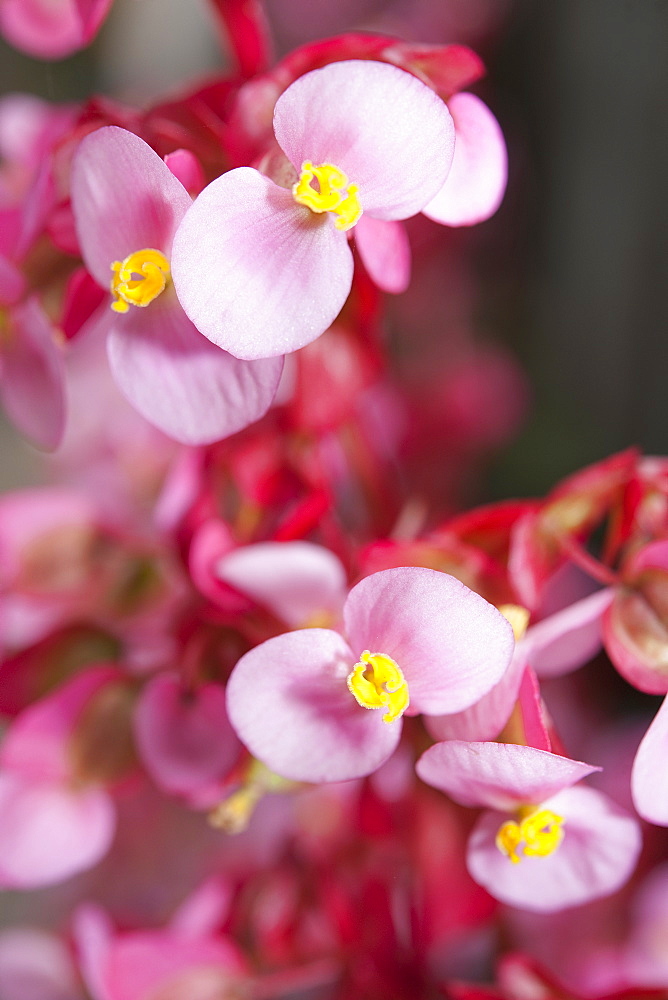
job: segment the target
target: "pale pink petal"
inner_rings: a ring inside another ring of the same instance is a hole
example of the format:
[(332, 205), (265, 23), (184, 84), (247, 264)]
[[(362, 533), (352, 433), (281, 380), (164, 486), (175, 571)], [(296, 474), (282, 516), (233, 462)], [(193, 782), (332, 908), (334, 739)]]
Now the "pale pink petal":
[(111, 6), (113, 0), (4, 0), (0, 7), (0, 29), (10, 42), (18, 48), (38, 58), (59, 59), (71, 54), (89, 43)]
[(166, 155), (164, 161), (170, 170), (188, 192), (194, 195), (199, 193), (205, 185), (205, 175), (201, 164), (197, 157), (188, 149), (178, 149)]
[(433, 745), (422, 755), (415, 768), (421, 780), (445, 792), (462, 805), (471, 806), (485, 806), (501, 810), (511, 810), (524, 803), (539, 803), (601, 768), (531, 747), (491, 742), (466, 742), (454, 740)]
[(60, 882), (93, 866), (108, 852), (115, 830), (115, 811), (111, 799), (104, 791), (92, 788), (75, 792), (60, 784), (47, 781), (34, 781), (6, 772), (0, 775), (0, 886), (17, 888), (33, 888)]
[(520, 856), (520, 863), (514, 863), (496, 848), (495, 838), (501, 825), (509, 818), (506, 812), (484, 813), (472, 831), (467, 853), (467, 866), (471, 875), (497, 899), (513, 906), (538, 912), (553, 912), (611, 894), (625, 883), (635, 868), (642, 844), (641, 830), (636, 820), (600, 792), (581, 787), (568, 789), (541, 805), (564, 818), (564, 840), (551, 855), (544, 857)]
[(243, 656), (232, 672), (227, 688), (229, 717), (238, 735), (254, 756), (280, 775), (298, 781), (323, 782), (344, 780), (370, 774), (388, 758), (398, 744), (402, 722), (384, 723), (381, 711), (362, 709), (348, 689), (347, 678), (356, 660), (343, 639), (333, 631), (314, 628), (281, 635), (266, 641)]
[(509, 718), (517, 699), (520, 685), (526, 664), (526, 657), (518, 643), (508, 669), (490, 691), (470, 707), (458, 713), (438, 716), (424, 716), (425, 726), (432, 737), (437, 740), (451, 740), (484, 741), (494, 739), (502, 730)]
[(83, 989), (78, 985), (73, 963), (67, 944), (54, 934), (32, 928), (17, 927), (0, 931), (0, 996), (5, 1000), (78, 1000), (83, 997)]
[(433, 715), (459, 711), (479, 700), (502, 676), (510, 663), (515, 644), (510, 623), (491, 605), (452, 576), (434, 570), (418, 567), (400, 567), (379, 572), (365, 578), (350, 591), (344, 610), (346, 633), (357, 658), (364, 650), (390, 655), (404, 673), (409, 689), (411, 710)]
[(145, 767), (158, 786), (170, 793), (187, 793), (226, 775), (234, 763), (239, 752), (239, 743), (227, 719), (224, 687), (214, 683), (205, 684), (195, 690), (187, 691), (175, 675), (163, 674), (152, 679), (145, 687), (136, 706), (134, 729), (138, 749)]
[(668, 754), (668, 697), (663, 702), (640, 744), (634, 761), (631, 780), (631, 787), (635, 808), (642, 817), (652, 823), (662, 826), (668, 826), (668, 769), (665, 765)]
[(507, 152), (503, 134), (493, 114), (479, 98), (469, 93), (458, 93), (449, 99), (448, 106), (454, 121), (456, 138), (454, 156), (450, 172), (442, 188), (423, 210), (425, 215), (437, 222), (451, 226), (471, 225), (486, 220), (497, 210), (505, 191), (507, 179)]
[(403, 225), (399, 222), (379, 219), (364, 213), (354, 229), (355, 245), (370, 276), (376, 285), (384, 291), (397, 294), (405, 291), (410, 282), (411, 260), (410, 244)]
[(6, 412), (17, 428), (39, 447), (50, 450), (57, 447), (63, 435), (65, 420), (64, 367), (61, 353), (55, 342), (52, 326), (36, 299), (32, 298), (11, 311), (9, 335), (0, 347), (0, 395)]
[(219, 560), (215, 568), (216, 577), (251, 597), (291, 627), (306, 627), (324, 616), (338, 618), (345, 599), (346, 577), (345, 570), (338, 558), (325, 547), (303, 541), (269, 542), (236, 548)]
[(560, 676), (578, 668), (587, 662), (600, 650), (602, 643), (602, 617), (615, 595), (611, 587), (597, 592), (546, 618), (529, 628), (521, 644), (526, 656), (539, 677)]
[(186, 190), (157, 153), (136, 135), (116, 126), (106, 126), (86, 136), (79, 145), (72, 164), (71, 197), (82, 254), (88, 269), (102, 287), (109, 288), (112, 262), (123, 260), (132, 253), (147, 248), (157, 249), (170, 258), (174, 231), (192, 202)]
[(111, 370), (115, 380), (126, 397), (145, 418), (181, 443), (193, 445), (212, 443), (239, 431), (264, 415), (274, 398), (283, 365), (283, 358), (266, 358), (255, 361), (241, 361), (212, 344), (196, 330), (181, 308), (171, 288), (146, 308), (132, 308), (123, 316), (110, 311), (108, 350)]
[(278, 142), (297, 170), (308, 160), (315, 164), (330, 163), (344, 171), (350, 182), (358, 185), (362, 209), (379, 218), (402, 219), (418, 213), (443, 185), (451, 165), (454, 147), (454, 126), (446, 107), (433, 91), (412, 75), (386, 63), (367, 60), (350, 60), (333, 63), (299, 77), (277, 100), (274, 115), (274, 129)]
[(184, 218), (173, 241), (172, 273), (179, 300), (195, 325), (209, 340), (238, 357), (250, 360), (289, 353), (317, 338), (331, 324), (344, 304), (352, 283), (353, 261), (345, 234), (335, 229), (329, 219), (295, 203), (292, 194), (250, 168), (241, 167), (222, 175), (204, 189)]

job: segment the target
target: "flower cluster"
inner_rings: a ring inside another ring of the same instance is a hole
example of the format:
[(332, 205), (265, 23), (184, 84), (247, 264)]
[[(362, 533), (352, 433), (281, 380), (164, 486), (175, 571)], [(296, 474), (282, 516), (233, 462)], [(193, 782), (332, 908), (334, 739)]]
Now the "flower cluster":
[[(306, 46), (269, 65), (259, 4), (215, 1), (211, 11), (229, 35), (240, 71), (141, 111), (103, 100), (56, 108), (21, 94), (0, 100), (0, 392), (7, 415), (23, 434), (47, 451), (50, 483), (0, 497), (0, 714), (0, 885), (21, 915), (0, 930), (1, 1000), (213, 1000), (239, 998), (526, 1000), (643, 995), (668, 988), (666, 872), (661, 828), (668, 826), (668, 707), (650, 706), (652, 696), (668, 694), (668, 461), (628, 450), (572, 475), (545, 497), (461, 510), (465, 473), (512, 436), (523, 415), (524, 381), (512, 359), (469, 338), (451, 367), (413, 392), (385, 346), (386, 296), (411, 286), (411, 233), (428, 232), (428, 253), (452, 228), (480, 223), (497, 211), (506, 185), (506, 149), (496, 118), (469, 88), (484, 72), (478, 56), (463, 46), (414, 45), (376, 34), (351, 34)], [(0, 31), (35, 55), (57, 57), (91, 40), (111, 2), (0, 2)], [(436, 454), (447, 486), (429, 473)], [(631, 724), (622, 709), (631, 698), (637, 710)]]

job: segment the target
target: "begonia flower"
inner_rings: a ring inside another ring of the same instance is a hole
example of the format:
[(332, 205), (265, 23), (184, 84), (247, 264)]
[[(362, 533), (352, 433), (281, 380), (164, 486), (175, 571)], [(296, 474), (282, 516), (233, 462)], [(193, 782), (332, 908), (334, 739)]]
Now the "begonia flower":
[(336, 317), (350, 292), (354, 264), (347, 235), (365, 214), (376, 220), (395, 221), (417, 214), (443, 185), (453, 157), (454, 129), (448, 110), (434, 92), (410, 74), (384, 63), (351, 60), (331, 64), (300, 76), (278, 99), (273, 116), (276, 140), (295, 171), (293, 188), (280, 186), (251, 167), (239, 167), (218, 177), (201, 193), (183, 219), (174, 241), (173, 274), (179, 300), (197, 328), (214, 343), (242, 359), (264, 358), (294, 351), (320, 336)]
[(174, 232), (192, 202), (187, 191), (157, 154), (136, 135), (112, 125), (85, 136), (76, 154), (72, 169), (72, 201), (82, 253), (88, 270), (102, 287), (111, 288), (112, 297), (98, 322), (107, 331), (109, 360), (114, 377), (125, 396), (149, 421), (184, 444), (212, 443), (241, 429), (262, 416), (273, 400), (282, 368), (282, 358), (244, 362), (219, 349), (199, 334), (182, 309), (175, 295), (170, 276), (170, 261)]
[(642, 844), (640, 828), (636, 820), (600, 792), (590, 788), (571, 787), (599, 768), (533, 747), (487, 742), (452, 741), (431, 746), (415, 765), (418, 775), (427, 783), (442, 790), (462, 805), (487, 807), (472, 831), (467, 852), (467, 864), (470, 874), (497, 899), (512, 906), (542, 912), (556, 911), (607, 895), (621, 887), (634, 870)]
[(425, 568), (402, 567), (371, 574), (351, 589), (342, 611), (347, 641), (338, 632), (317, 628), (299, 630), (272, 638), (246, 653), (234, 668), (228, 684), (227, 703), (231, 723), (251, 753), (284, 778), (315, 782), (344, 780), (372, 773), (389, 757), (399, 742), (402, 714), (456, 712), (474, 703), (503, 675), (513, 654), (513, 633), (508, 621), (493, 607), (453, 577)]

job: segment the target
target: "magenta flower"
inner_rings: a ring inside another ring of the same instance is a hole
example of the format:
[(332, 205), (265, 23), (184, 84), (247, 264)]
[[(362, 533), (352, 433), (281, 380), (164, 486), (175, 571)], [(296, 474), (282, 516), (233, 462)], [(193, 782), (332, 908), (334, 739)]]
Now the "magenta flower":
[(520, 908), (545, 912), (560, 910), (610, 894), (622, 886), (634, 870), (642, 844), (638, 822), (596, 789), (571, 787), (599, 768), (528, 746), (486, 742), (452, 741), (431, 746), (415, 765), (418, 775), (427, 783), (442, 790), (462, 805), (487, 807), (472, 831), (467, 850), (467, 865), (471, 876), (498, 900)]
[[(434, 92), (410, 74), (388, 64), (359, 60), (334, 63), (300, 76), (278, 99), (274, 113), (275, 138), (291, 165), (290, 186), (282, 187), (252, 168), (240, 167), (222, 175), (201, 192), (181, 224), (174, 241), (173, 272), (179, 300), (197, 328), (216, 344), (242, 359), (265, 358), (293, 351), (318, 338), (337, 316), (350, 290), (354, 263), (347, 235), (360, 219), (397, 220), (417, 214), (443, 186), (453, 157), (454, 129), (448, 110)], [(379, 252), (385, 253), (384, 241), (379, 240)]]
[(234, 668), (227, 689), (228, 715), (240, 738), (257, 758), (283, 777), (314, 782), (345, 780), (372, 773), (390, 756), (400, 739), (402, 714), (457, 712), (478, 700), (505, 672), (513, 652), (512, 627), (495, 608), (450, 575), (424, 568), (402, 567), (379, 572), (362, 580), (349, 592), (342, 614), (348, 642), (337, 632), (319, 628), (305, 629), (274, 637), (246, 653)]
[(136, 409), (167, 434), (186, 444), (207, 444), (236, 432), (264, 415), (274, 397), (283, 364), (280, 358), (244, 363), (208, 343), (197, 331), (181, 308), (171, 283), (170, 260), (174, 232), (192, 202), (186, 190), (158, 155), (136, 135), (111, 125), (88, 135), (82, 142), (73, 162), (72, 201), (80, 244), (86, 266), (99, 284), (112, 290), (112, 298), (99, 321), (108, 333), (108, 350), (111, 369), (117, 384)]

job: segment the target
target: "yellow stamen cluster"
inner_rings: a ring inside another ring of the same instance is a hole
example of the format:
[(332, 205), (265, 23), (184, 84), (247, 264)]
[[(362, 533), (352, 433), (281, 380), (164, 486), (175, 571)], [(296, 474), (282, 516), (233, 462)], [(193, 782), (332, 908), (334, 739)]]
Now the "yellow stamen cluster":
[(372, 709), (384, 708), (388, 710), (382, 720), (389, 723), (399, 718), (409, 705), (409, 695), (408, 686), (401, 670), (394, 660), (382, 653), (373, 654), (366, 650), (361, 654), (360, 659), (347, 679), (349, 689), (361, 707)]
[(130, 305), (146, 307), (163, 292), (170, 277), (170, 267), (167, 258), (158, 250), (148, 248), (132, 253), (122, 261), (116, 261), (111, 264), (112, 275), (111, 290), (114, 300), (110, 305), (113, 310), (120, 313), (126, 313)]
[[(349, 184), (346, 174), (334, 165), (326, 163), (314, 165), (309, 161), (304, 161), (298, 182), (293, 186), (292, 191), (295, 201), (306, 206), (315, 213), (331, 212), (337, 216), (334, 222), (335, 228), (344, 231), (351, 229), (358, 221), (362, 214), (362, 209), (358, 195), (358, 185)], [(315, 180), (317, 187), (312, 186)]]
[(517, 848), (523, 843), (523, 856), (545, 857), (552, 854), (560, 845), (564, 836), (564, 818), (547, 809), (536, 810), (535, 807), (524, 807), (519, 816), (520, 822), (510, 821), (503, 823), (497, 834), (495, 842), (500, 852), (508, 857), (512, 863), (518, 863), (522, 859), (517, 853)]

